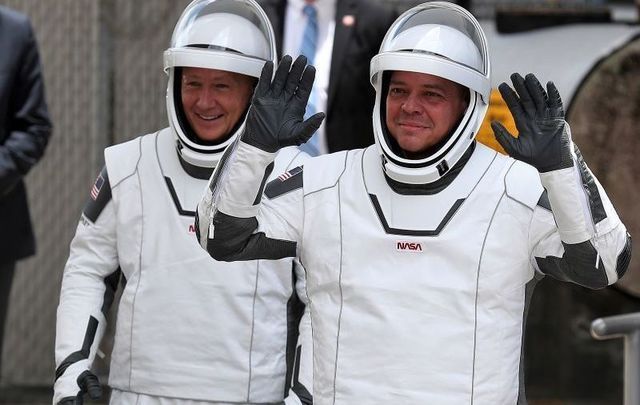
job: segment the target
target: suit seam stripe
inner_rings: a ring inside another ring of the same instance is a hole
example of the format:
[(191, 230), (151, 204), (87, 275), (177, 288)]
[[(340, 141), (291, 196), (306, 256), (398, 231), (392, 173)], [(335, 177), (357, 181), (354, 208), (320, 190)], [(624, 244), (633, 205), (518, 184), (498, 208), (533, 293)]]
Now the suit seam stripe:
[(134, 172), (128, 175), (121, 179), (116, 183), (111, 186), (112, 190), (120, 184), (129, 178), (135, 175), (138, 171), (138, 167), (141, 159), (142, 153), (142, 147), (141, 142), (142, 144), (142, 138), (139, 138), (138, 147), (139, 153)]
[[(134, 329), (135, 310), (137, 297), (142, 277), (142, 261), (143, 253), (144, 231), (144, 221), (140, 221), (141, 226), (140, 241), (140, 246), (138, 262), (138, 278), (134, 295), (131, 307), (131, 324), (129, 331), (133, 331)], [(144, 195), (140, 186), (139, 190), (141, 205), (141, 217), (144, 218)], [(129, 358), (133, 359), (133, 333), (130, 332), (129, 337), (130, 341), (129, 348)], [(132, 378), (133, 362), (129, 360), (129, 384), (128, 389), (131, 390)], [(138, 183), (141, 185), (140, 172), (136, 166), (136, 174), (138, 179)], [(138, 162), (139, 163), (141, 157), (141, 154)]]
[(318, 192), (336, 187), (346, 170), (346, 161), (350, 151), (348, 151), (345, 155), (342, 172), (340, 174), (336, 180), (334, 184), (315, 190), (308, 192), (310, 193), (304, 194), (305, 197)]
[(335, 405), (336, 397), (336, 390), (337, 374), (338, 364), (339, 346), (341, 325), (343, 306), (344, 301), (342, 285), (343, 259), (343, 228), (342, 213), (341, 188), (337, 187), (338, 197), (338, 204), (340, 227), (340, 267), (338, 283), (340, 295), (340, 307), (338, 319), (338, 326), (336, 340), (336, 348), (334, 372), (333, 391), (333, 404)]
[(250, 398), (252, 374), (252, 357), (254, 340), (255, 324), (255, 318), (257, 295), (259, 279), (260, 264), (260, 260), (256, 260), (256, 273), (254, 289), (252, 311), (252, 321), (250, 341), (249, 354), (249, 359), (248, 357), (249, 365), (248, 381), (247, 392), (247, 402), (250, 402)]
[(496, 214), (501, 202), (506, 194), (506, 190), (505, 189), (495, 206), (489, 223), (486, 229), (481, 249), (476, 275), (476, 286), (474, 310), (474, 325), (473, 348), (472, 380), (471, 383), (471, 400), (470, 404), (473, 405), (474, 401), (475, 375), (477, 340), (478, 318), (478, 306), (479, 286), (480, 272), (482, 261), (484, 255), (485, 247), (489, 232), (493, 223)]

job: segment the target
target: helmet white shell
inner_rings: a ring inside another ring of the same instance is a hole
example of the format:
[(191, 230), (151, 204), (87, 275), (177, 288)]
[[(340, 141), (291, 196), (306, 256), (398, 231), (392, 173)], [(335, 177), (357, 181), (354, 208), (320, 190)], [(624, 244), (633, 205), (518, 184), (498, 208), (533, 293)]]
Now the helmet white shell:
[[(485, 35), (476, 19), (465, 9), (452, 3), (435, 1), (423, 4), (410, 9), (399, 17), (390, 28), (384, 39), (379, 52), (371, 61), (370, 70), (371, 82), (377, 92), (373, 118), (376, 145), (382, 157), (385, 173), (396, 181), (413, 184), (424, 184), (438, 180), (458, 161), (473, 141), (481, 125), (488, 106), (490, 93), (490, 70), (488, 49)], [(410, 159), (398, 154), (390, 144), (381, 109), (385, 107), (386, 90), (383, 86), (383, 72), (405, 71), (429, 74), (442, 77), (470, 89), (469, 104), (459, 124), (440, 147), (428, 156), (421, 159)]]
[(277, 62), (274, 32), (266, 15), (254, 0), (195, 0), (187, 7), (178, 21), (173, 33), (170, 47), (164, 52), (164, 69), (169, 77), (167, 88), (166, 103), (169, 122), (179, 143), (179, 152), (184, 160), (195, 166), (211, 168), (215, 167), (226, 147), (233, 142), (244, 127), (244, 123), (237, 125), (234, 133), (219, 144), (211, 145), (202, 144), (196, 137), (187, 135), (188, 123), (184, 122), (177, 110), (181, 104), (175, 100), (181, 95), (176, 93), (175, 67), (195, 67), (222, 70), (259, 78), (263, 66), (266, 61)]

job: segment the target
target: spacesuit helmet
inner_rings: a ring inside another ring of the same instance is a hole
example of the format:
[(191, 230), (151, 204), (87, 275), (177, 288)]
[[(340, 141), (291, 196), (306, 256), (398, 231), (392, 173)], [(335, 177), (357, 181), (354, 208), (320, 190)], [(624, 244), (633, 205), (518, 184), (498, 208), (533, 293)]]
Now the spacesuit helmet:
[[(434, 182), (446, 174), (462, 156), (472, 143), (481, 125), (489, 104), (490, 88), (490, 68), (489, 53), (485, 35), (477, 20), (465, 9), (453, 3), (436, 1), (419, 5), (403, 13), (390, 27), (380, 47), (380, 51), (372, 60), (370, 66), (370, 78), (376, 92), (373, 122), (376, 145), (381, 156), (385, 173), (395, 181), (412, 184), (424, 184)], [(402, 71), (423, 73), (441, 77), (463, 86), (469, 90), (469, 102), (461, 120), (427, 156), (416, 159), (407, 158), (390, 133), (386, 125), (386, 100), (390, 76), (393, 71)]]
[(183, 160), (192, 165), (207, 168), (215, 167), (226, 147), (232, 143), (243, 129), (246, 114), (242, 115), (231, 134), (217, 143), (203, 142), (196, 134), (186, 118), (181, 99), (181, 67), (191, 67), (221, 70), (259, 78), (262, 68), (266, 61), (277, 62), (275, 39), (272, 27), (262, 8), (253, 0), (194, 0), (183, 12), (176, 25), (171, 40), (170, 46), (164, 53), (164, 69), (168, 76), (166, 104), (169, 123), (177, 139), (178, 150)]

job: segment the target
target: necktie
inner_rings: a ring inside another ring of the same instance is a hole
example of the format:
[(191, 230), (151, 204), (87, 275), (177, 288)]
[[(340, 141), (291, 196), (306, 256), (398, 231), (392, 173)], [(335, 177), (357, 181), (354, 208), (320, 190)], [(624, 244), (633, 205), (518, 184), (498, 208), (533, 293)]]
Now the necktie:
[(317, 48), (318, 32), (317, 10), (313, 4), (306, 4), (303, 9), (303, 12), (307, 18), (307, 23), (304, 30), (300, 53), (306, 57), (309, 64), (313, 64)]
[[(303, 12), (307, 18), (307, 22), (303, 34), (300, 54), (306, 56), (309, 65), (314, 63), (317, 48), (318, 34), (318, 27), (317, 10), (315, 6), (311, 4), (306, 4), (303, 8)], [(317, 156), (319, 152), (317, 132), (300, 148), (312, 156)], [(311, 116), (317, 112), (315, 105), (316, 101), (315, 92), (315, 85), (309, 99), (305, 113), (305, 119)]]

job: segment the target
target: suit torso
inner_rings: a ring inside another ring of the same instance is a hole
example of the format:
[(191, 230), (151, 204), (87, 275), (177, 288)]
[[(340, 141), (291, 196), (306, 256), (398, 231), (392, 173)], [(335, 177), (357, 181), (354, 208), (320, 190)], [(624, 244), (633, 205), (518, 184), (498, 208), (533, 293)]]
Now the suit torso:
[[(401, 195), (389, 190), (374, 148), (350, 153), (338, 181), (327, 180), (326, 162), (312, 160), (305, 165), (303, 230), (300, 259), (307, 270), (307, 285), (314, 328), (315, 368), (314, 399), (316, 404), (387, 403), (420, 404), (499, 404), (516, 403), (519, 387), (518, 381), (526, 285), (535, 272), (527, 259), (530, 255), (528, 225), (533, 215), (532, 207), (508, 197), (505, 179), (515, 162), (479, 144), (471, 158), (457, 178), (444, 190), (433, 195)], [(542, 193), (538, 178), (530, 175), (532, 195)]]
[[(109, 384), (116, 389), (161, 396), (187, 398), (229, 403), (277, 402), (283, 399), (286, 373), (285, 353), (288, 329), (287, 304), (293, 293), (292, 260), (239, 262), (233, 263), (215, 262), (196, 242), (193, 221), (196, 205), (208, 181), (188, 176), (180, 165), (171, 131), (167, 129), (109, 149), (105, 153), (115, 211), (117, 251), (121, 269), (127, 281), (119, 305), (116, 333), (111, 365)], [(126, 170), (126, 160), (135, 160), (135, 171)]]

